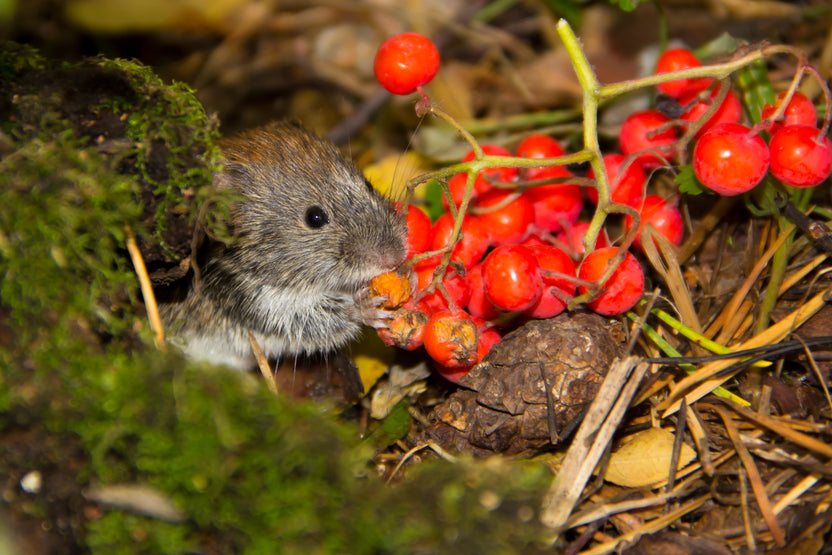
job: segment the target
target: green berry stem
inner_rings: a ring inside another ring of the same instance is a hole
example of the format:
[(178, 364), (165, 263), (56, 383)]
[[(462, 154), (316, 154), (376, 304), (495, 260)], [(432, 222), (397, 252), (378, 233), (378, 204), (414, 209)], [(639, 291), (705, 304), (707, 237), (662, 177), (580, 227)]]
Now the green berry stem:
[(422, 91), (423, 96), (421, 101), (426, 109), (426, 113), (428, 113), (443, 120), (458, 132), (471, 147), (475, 153), (475, 159), (479, 160), (484, 156), (484, 152), (479, 144), (470, 132), (456, 121), (453, 117), (429, 102), (424, 102), (427, 97)]
[[(622, 261), (640, 226), (640, 217), (636, 210), (623, 205), (612, 204), (610, 186), (598, 139), (597, 122), (599, 102), (602, 98), (602, 87), (582, 49), (580, 42), (565, 19), (561, 19), (557, 25), (557, 31), (566, 49), (572, 63), (583, 92), (582, 106), (584, 129), (584, 151), (590, 156), (589, 160), (595, 176), (598, 195), (598, 203), (584, 238), (584, 247), (586, 252), (591, 252), (608, 214), (612, 212), (623, 212), (633, 217), (634, 223), (615, 256), (611, 259), (607, 269), (597, 282), (599, 287), (609, 279)], [(589, 300), (598, 293), (598, 289), (591, 289), (585, 293), (574, 298), (570, 308)]]
[[(789, 253), (796, 231), (792, 226), (792, 222), (782, 215), (778, 215), (777, 220), (781, 232), (789, 232), (788, 236), (776, 251), (772, 259), (769, 281), (760, 307), (760, 311), (755, 329), (758, 335), (768, 328), (771, 314), (779, 297), (781, 285), (784, 279), (789, 260)], [(815, 187), (792, 190), (791, 200), (795, 207), (803, 213), (807, 210)], [(788, 231), (791, 226), (791, 232)]]
[(687, 158), (687, 150), (688, 146), (694, 139), (696, 134), (711, 118), (721, 107), (723, 102), (727, 96), (731, 86), (730, 80), (726, 78), (719, 81), (719, 90), (710, 103), (709, 107), (691, 124), (686, 127), (683, 135), (676, 142), (677, 145), (678, 159), (684, 162)]
[(770, 122), (778, 121), (785, 113), (785, 111), (792, 99), (799, 85), (807, 66), (801, 66), (803, 67), (798, 67), (788, 89), (784, 97), (776, 107), (775, 111), (769, 116)]
[[(476, 158), (467, 162), (463, 162), (421, 174), (411, 179), (407, 184), (410, 190), (421, 184), (434, 179), (441, 182), (445, 181), (458, 173), (465, 172), (476, 175), (483, 170), (496, 167), (536, 168), (540, 167), (559, 166), (590, 161), (591, 154), (586, 151), (580, 151), (551, 158), (530, 158), (482, 154), (482, 158)], [(581, 178), (564, 179), (564, 182), (575, 183)]]
[[(682, 355), (674, 348), (653, 328), (645, 323), (641, 322), (641, 331), (663, 351), (667, 355), (671, 357), (681, 357)], [(685, 330), (689, 330), (695, 333), (680, 322), (661, 310), (654, 308), (650, 312), (657, 315), (664, 314), (660, 318), (672, 328), (680, 331)], [(749, 406), (751, 403), (728, 391), (721, 386), (717, 386), (713, 391), (715, 395), (731, 400), (743, 406)], [(691, 364), (680, 364), (679, 367), (683, 369), (689, 374), (693, 374), (696, 370), (695, 366)], [(633, 321), (639, 323), (639, 316), (631, 310), (624, 314)], [(720, 345), (714, 344), (725, 352), (713, 351), (719, 354), (725, 354), (732, 351)], [(664, 317), (666, 317), (670, 320), (666, 322)], [(644, 304), (643, 299), (639, 304)]]
[(597, 127), (598, 107), (601, 97), (601, 85), (582, 49), (580, 42), (565, 19), (560, 19), (557, 25), (557, 31), (567, 51), (583, 92), (582, 107), (584, 130), (583, 136), (584, 142), (584, 150), (590, 154), (589, 160), (596, 179), (598, 195), (598, 203), (584, 238), (584, 247), (586, 252), (591, 252), (606, 218), (611, 196), (609, 182), (598, 139)]
[(584, 247), (586, 252), (591, 252), (608, 214), (613, 211), (626, 213), (634, 218), (634, 224), (628, 233), (615, 256), (611, 259), (605, 272), (598, 281), (598, 289), (594, 288), (574, 298), (570, 304), (570, 308), (587, 301), (596, 296), (601, 286), (610, 278), (624, 258), (628, 247), (634, 240), (640, 225), (640, 216), (636, 211), (627, 206), (612, 204), (610, 186), (598, 139), (597, 122), (599, 103), (602, 98), (602, 87), (582, 49), (580, 42), (565, 18), (557, 23), (557, 31), (567, 51), (582, 89), (582, 108), (584, 128), (584, 151), (588, 156), (595, 176), (598, 195), (598, 203), (584, 238)]
[(418, 185), (435, 179), (441, 182), (446, 180), (456, 174), (465, 171), (475, 175), (485, 169), (496, 167), (532, 168), (565, 165), (590, 161), (593, 154), (584, 150), (556, 157), (541, 159), (507, 156), (502, 156), (485, 154), (478, 142), (469, 131), (451, 116), (439, 108), (433, 105), (427, 105), (425, 112), (440, 118), (456, 130), (471, 147), (475, 153), (475, 158), (471, 161), (455, 164), (436, 170), (421, 174), (411, 179), (408, 183), (408, 187), (411, 191)]

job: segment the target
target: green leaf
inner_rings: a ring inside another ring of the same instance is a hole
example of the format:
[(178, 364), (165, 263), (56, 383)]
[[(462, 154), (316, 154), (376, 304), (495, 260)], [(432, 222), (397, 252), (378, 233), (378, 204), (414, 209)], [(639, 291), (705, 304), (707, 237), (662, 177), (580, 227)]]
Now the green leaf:
[(678, 173), (675, 178), (675, 181), (679, 187), (679, 192), (690, 195), (699, 195), (709, 191), (696, 177), (694, 172), (692, 166), (688, 165), (680, 168)]
[(787, 196), (786, 187), (770, 175), (767, 175), (760, 184), (750, 191), (745, 194), (746, 206), (753, 216), (757, 217), (780, 216), (780, 198)]
[(766, 65), (762, 60), (758, 60), (736, 73), (736, 82), (740, 89), (744, 105), (754, 123), (759, 123), (762, 119), (761, 115), (762, 109), (766, 104), (774, 104), (775, 100), (775, 95), (773, 87), (769, 77)]
[(442, 188), (438, 181), (432, 180), (425, 185), (425, 200), (428, 213), (432, 221), (434, 221), (446, 211), (442, 203), (443, 193)]
[(378, 446), (385, 447), (391, 445), (400, 439), (406, 436), (410, 429), (412, 419), (410, 414), (407, 409), (409, 403), (404, 399), (396, 404), (389, 414), (380, 422), (380, 426), (373, 431), (370, 437), (371, 442)]
[(717, 58), (726, 56), (736, 51), (743, 43), (738, 39), (726, 32), (724, 32), (714, 39), (704, 44), (693, 50), (696, 56), (704, 63), (709, 62)]
[(642, 0), (610, 0), (610, 3), (615, 5), (616, 4), (624, 11), (628, 12), (632, 11), (640, 4)]

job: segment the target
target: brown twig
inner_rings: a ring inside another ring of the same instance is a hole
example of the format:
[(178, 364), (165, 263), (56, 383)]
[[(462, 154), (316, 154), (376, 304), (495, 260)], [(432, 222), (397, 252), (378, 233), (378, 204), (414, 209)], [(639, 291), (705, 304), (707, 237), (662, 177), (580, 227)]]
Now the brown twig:
[(164, 330), (150, 279), (141, 253), (139, 249), (133, 232), (130, 227), (126, 227), (126, 246), (136, 271), (145, 305), (150, 325), (155, 334), (155, 341), (157, 348), (163, 351), (166, 347)]
[(832, 232), (826, 224), (812, 219), (802, 212), (791, 202), (787, 202), (783, 209), (783, 215), (792, 222), (811, 240), (815, 247), (832, 255)]
[(555, 529), (557, 534), (567, 521), (575, 506), (588, 479), (612, 437), (642, 378), (650, 365), (645, 363), (638, 364), (638, 357), (629, 357), (623, 360), (617, 360), (610, 369), (587, 413), (567, 453), (560, 471), (553, 482), (544, 499), (541, 520), (545, 526)]
[(276, 394), (278, 393), (278, 389), (275, 378), (274, 372), (269, 363), (259, 343), (251, 332), (249, 330), (248, 335), (251, 347), (259, 368), (271, 391)]
[(730, 416), (722, 408), (714, 407), (716, 412), (724, 422), (726, 429), (748, 475), (758, 506), (777, 545), (781, 547), (785, 545), (785, 533), (777, 521), (769, 498), (765, 490), (761, 477), (752, 457), (742, 441), (736, 426)]

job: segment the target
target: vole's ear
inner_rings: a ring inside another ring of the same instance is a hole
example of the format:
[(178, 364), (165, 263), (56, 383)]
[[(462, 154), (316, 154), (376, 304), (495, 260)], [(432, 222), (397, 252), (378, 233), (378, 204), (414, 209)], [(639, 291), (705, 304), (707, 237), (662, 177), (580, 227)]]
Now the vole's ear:
[(235, 182), (240, 183), (240, 179), (246, 179), (248, 174), (247, 169), (242, 165), (225, 161), (223, 170), (214, 174), (213, 179), (213, 187), (218, 190), (226, 190), (235, 188)]
[(224, 171), (214, 173), (213, 180), (213, 187), (218, 190), (227, 190), (232, 188), (232, 179), (228, 173)]

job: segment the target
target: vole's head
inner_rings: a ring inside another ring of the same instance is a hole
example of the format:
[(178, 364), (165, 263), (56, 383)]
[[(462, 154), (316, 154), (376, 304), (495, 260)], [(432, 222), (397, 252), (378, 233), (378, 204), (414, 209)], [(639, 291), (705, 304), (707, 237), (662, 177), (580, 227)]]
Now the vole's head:
[(334, 145), (292, 123), (277, 122), (220, 142), (225, 161), (225, 171), (217, 177), (217, 186), (234, 188), (248, 199), (235, 207), (233, 226), (239, 238), (227, 253), (239, 271), (248, 273), (264, 285), (302, 290), (355, 291), (374, 276), (394, 268), (404, 260), (406, 249), (406, 229), (403, 218), (396, 213), (391, 202), (376, 191), (351, 162), (345, 160)]

